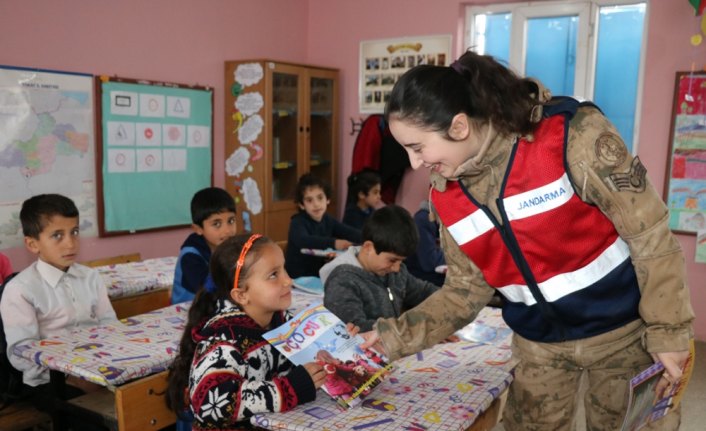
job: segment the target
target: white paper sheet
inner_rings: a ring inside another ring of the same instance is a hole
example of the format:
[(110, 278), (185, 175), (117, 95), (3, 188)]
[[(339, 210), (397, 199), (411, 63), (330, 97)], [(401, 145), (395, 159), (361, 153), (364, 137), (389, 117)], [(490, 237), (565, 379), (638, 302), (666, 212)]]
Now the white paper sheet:
[(185, 126), (177, 124), (163, 124), (162, 133), (162, 141), (164, 146), (184, 146), (186, 142), (185, 130)]
[(209, 126), (199, 126), (189, 125), (187, 128), (187, 134), (188, 138), (187, 145), (189, 147), (202, 147), (206, 148), (210, 146), (211, 135), (211, 131)]
[(162, 129), (160, 123), (136, 123), (136, 142), (137, 146), (161, 146), (162, 141), (161, 134)]
[(187, 153), (185, 149), (164, 149), (162, 153), (163, 155), (163, 170), (172, 172), (175, 171), (185, 171), (187, 166)]
[(110, 91), (110, 113), (115, 115), (138, 116), (138, 95), (136, 92), (118, 91)]
[(108, 173), (126, 173), (135, 172), (135, 150), (129, 149), (108, 149)]
[(161, 95), (153, 94), (140, 94), (140, 116), (145, 117), (161, 118), (165, 117), (165, 96)]
[(136, 149), (137, 157), (137, 172), (158, 172), (162, 170), (162, 153), (160, 149)]
[(107, 146), (135, 146), (135, 123), (129, 122), (113, 122), (109, 121), (107, 124)]

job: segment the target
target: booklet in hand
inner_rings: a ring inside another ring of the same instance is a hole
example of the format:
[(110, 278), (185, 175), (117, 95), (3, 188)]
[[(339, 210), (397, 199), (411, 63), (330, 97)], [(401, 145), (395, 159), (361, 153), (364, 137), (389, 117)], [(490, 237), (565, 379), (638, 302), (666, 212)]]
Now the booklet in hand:
[(691, 341), (689, 356), (683, 368), (680, 380), (669, 387), (661, 395), (656, 393), (657, 385), (665, 369), (661, 362), (657, 362), (631, 379), (630, 383), (628, 405), (625, 419), (621, 431), (636, 431), (648, 424), (654, 422), (663, 417), (673, 409), (677, 407), (685, 391), (693, 370), (695, 350), (694, 341)]
[(326, 374), (325, 384), (321, 387), (343, 407), (348, 408), (360, 404), (365, 396), (389, 373), (391, 368), (386, 358), (371, 350), (364, 351), (359, 347), (364, 341), (360, 335), (351, 336), (347, 331), (344, 323), (320, 303), (315, 303), (300, 312), (289, 321), (279, 327), (264, 334), (265, 339), (297, 366), (310, 362), (317, 362), (322, 365)]

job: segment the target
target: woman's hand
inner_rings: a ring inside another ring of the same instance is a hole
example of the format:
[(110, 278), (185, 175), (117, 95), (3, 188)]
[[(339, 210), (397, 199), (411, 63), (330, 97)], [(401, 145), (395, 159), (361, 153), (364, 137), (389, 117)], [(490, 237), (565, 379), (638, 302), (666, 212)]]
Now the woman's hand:
[(309, 374), (316, 389), (318, 389), (324, 384), (326, 374), (323, 368), (323, 366), (316, 362), (310, 362), (302, 365)]
[(361, 349), (366, 350), (371, 348), (383, 355), (387, 356), (387, 352), (385, 350), (381, 340), (377, 331), (376, 330), (372, 330), (367, 332), (362, 333), (358, 334), (361, 335), (365, 341), (365, 342), (360, 345)]
[(689, 351), (679, 351), (677, 352), (668, 352), (652, 353), (651, 356), (655, 362), (659, 361), (664, 365), (665, 369), (660, 380), (655, 389), (656, 395), (660, 398), (664, 396), (666, 391), (670, 390), (673, 385), (678, 383), (682, 376), (682, 370), (689, 356)]

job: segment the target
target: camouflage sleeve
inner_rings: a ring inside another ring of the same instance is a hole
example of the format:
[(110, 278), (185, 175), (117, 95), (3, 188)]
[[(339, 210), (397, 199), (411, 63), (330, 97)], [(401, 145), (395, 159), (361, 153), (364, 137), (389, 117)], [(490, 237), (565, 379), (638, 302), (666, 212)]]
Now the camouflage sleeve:
[(446, 229), (442, 225), (440, 237), (448, 267), (444, 286), (431, 295), (422, 303), (404, 313), (398, 318), (379, 319), (375, 326), (387, 353), (391, 360), (412, 354), (438, 343), (473, 320), (481, 309), (488, 303), (493, 294), (493, 289), (488, 286), (479, 270), (460, 249)]
[(637, 156), (633, 157), (628, 151), (617, 131), (607, 118), (594, 108), (581, 108), (572, 120), (568, 138), (567, 161), (576, 191), (585, 202), (597, 205), (612, 222), (620, 236), (629, 246), (631, 258), (635, 268), (641, 293), (639, 312), (647, 326), (645, 345), (648, 351), (654, 353), (687, 350), (692, 332), (692, 322), (694, 315), (686, 282), (686, 268), (681, 247), (668, 226), (668, 209), (646, 175), (646, 170)]

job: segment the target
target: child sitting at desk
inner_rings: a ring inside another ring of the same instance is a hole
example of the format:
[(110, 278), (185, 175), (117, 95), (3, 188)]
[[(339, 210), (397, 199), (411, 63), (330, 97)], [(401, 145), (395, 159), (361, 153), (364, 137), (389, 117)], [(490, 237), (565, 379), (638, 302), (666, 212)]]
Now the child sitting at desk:
[(248, 237), (242, 235), (227, 239), (215, 251), (210, 264), (211, 274), (203, 289), (198, 292), (190, 308), (189, 317), (180, 344), (179, 353), (170, 370), (167, 400), (169, 407), (177, 413), (189, 408), (194, 414), (193, 430), (248, 428), (247, 419), (257, 413), (287, 411), (299, 404), (314, 400), (318, 388), (324, 383), (325, 375), (322, 366), (313, 362), (300, 366), (295, 366), (262, 337), (265, 332), (279, 326), (292, 316), (285, 312), (291, 303), (292, 281), (284, 268), (284, 257), (280, 248), (272, 241), (257, 234)]
[(175, 270), (174, 282), (172, 290), (171, 303), (174, 304), (192, 300), (195, 294), (202, 286), (208, 274), (209, 260), (214, 249), (222, 242), (236, 233), (236, 212), (234, 200), (225, 190), (215, 187), (209, 187), (196, 192), (192, 198), (190, 207), (191, 211), (193, 233), (190, 234), (182, 245)]
[(301, 210), (291, 218), (289, 229), (286, 257), (286, 269), (291, 277), (314, 276), (318, 275), (318, 271), (325, 262), (325, 258), (302, 254), (300, 250), (304, 248), (315, 249), (321, 249), (334, 248), (338, 250), (345, 250), (354, 243), (360, 243), (360, 230), (348, 226), (340, 222), (326, 212), (332, 192), (330, 186), (322, 180), (311, 174), (304, 174), (297, 183), (295, 200)]
[(410, 273), (416, 277), (433, 283), (439, 286), (443, 285), (445, 278), (445, 274), (436, 272), (436, 268), (446, 263), (443, 252), (439, 244), (440, 235), (438, 222), (430, 220), (430, 202), (426, 199), (421, 202), (418, 210), (414, 215), (414, 220), (418, 229), (419, 237), (419, 241), (415, 253), (409, 256), (405, 262)]
[(345, 322), (350, 322), (358, 326), (361, 331), (369, 331), (379, 317), (397, 317), (404, 311), (419, 304), (440, 287), (419, 279), (410, 274), (403, 262), (405, 258), (415, 252), (418, 239), (417, 229), (410, 215), (404, 208), (394, 205), (389, 205), (375, 211), (365, 223), (362, 233), (363, 244), (359, 247), (352, 247), (346, 252), (321, 268), (320, 276), (324, 285), (324, 306)]
[[(79, 250), (79, 212), (72, 199), (56, 194), (42, 194), (30, 198), (23, 202), (20, 214), (25, 244), (28, 250), (38, 256), (38, 260), (9, 281), (4, 290), (0, 304), (0, 311), (8, 347), (7, 354), (12, 366), (23, 372), (23, 383), (34, 388), (33, 395), (38, 408), (51, 408), (48, 403), (53, 392), (49, 386), (49, 370), (14, 354), (14, 347), (21, 342), (44, 339), (64, 333), (68, 329), (80, 326), (93, 326), (117, 319), (109, 299), (106, 287), (96, 270), (75, 263)], [(94, 385), (69, 375), (67, 383), (84, 391), (90, 391)]]
[(357, 173), (353, 173), (347, 178), (348, 192), (347, 202), (343, 218), (343, 223), (357, 229), (362, 229), (365, 221), (380, 204), (381, 200), (381, 179), (378, 173), (369, 169), (365, 169)]

